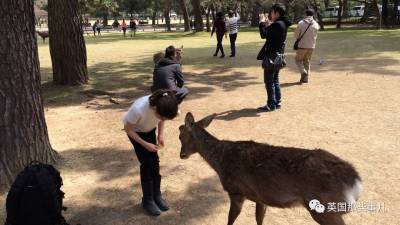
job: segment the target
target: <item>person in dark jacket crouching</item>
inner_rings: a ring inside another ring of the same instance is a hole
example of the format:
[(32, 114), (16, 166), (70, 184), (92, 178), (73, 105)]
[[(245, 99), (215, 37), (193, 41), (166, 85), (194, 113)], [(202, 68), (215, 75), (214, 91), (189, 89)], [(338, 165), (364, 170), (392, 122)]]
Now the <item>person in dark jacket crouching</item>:
[(179, 104), (183, 101), (183, 100), (189, 93), (188, 89), (184, 87), (184, 76), (182, 72), (181, 65), (177, 58), (179, 58), (180, 51), (173, 46), (170, 46), (166, 49), (164, 58), (154, 62), (156, 63), (153, 74), (153, 86), (150, 88), (153, 93), (158, 90), (164, 89), (171, 90), (176, 92), (176, 98)]
[[(261, 52), (264, 55), (260, 57), (264, 59), (273, 56), (278, 53), (283, 54), (284, 52), (287, 33), (288, 28), (291, 24), (286, 15), (284, 6), (280, 4), (274, 4), (271, 9), (270, 13), (271, 21), (267, 18), (263, 16), (260, 17), (260, 24), (259, 28), (261, 37), (262, 39), (266, 39), (266, 43), (265, 43)], [(280, 103), (281, 101), (281, 94), (279, 80), (279, 69), (264, 68), (264, 81), (267, 92), (268, 98), (266, 105), (258, 108), (258, 110), (265, 111), (272, 111), (281, 107)]]

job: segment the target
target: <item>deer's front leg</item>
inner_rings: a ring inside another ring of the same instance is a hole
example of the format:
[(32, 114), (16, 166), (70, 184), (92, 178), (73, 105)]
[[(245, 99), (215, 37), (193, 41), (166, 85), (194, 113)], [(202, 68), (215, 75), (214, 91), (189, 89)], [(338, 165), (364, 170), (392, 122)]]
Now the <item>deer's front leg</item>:
[(266, 210), (266, 208), (264, 204), (260, 203), (256, 203), (256, 217), (257, 225), (262, 225), (263, 223), (264, 218)]
[(234, 222), (240, 213), (241, 211), (244, 200), (244, 198), (242, 195), (238, 194), (229, 194), (230, 200), (230, 207), (228, 219), (228, 225), (233, 225)]

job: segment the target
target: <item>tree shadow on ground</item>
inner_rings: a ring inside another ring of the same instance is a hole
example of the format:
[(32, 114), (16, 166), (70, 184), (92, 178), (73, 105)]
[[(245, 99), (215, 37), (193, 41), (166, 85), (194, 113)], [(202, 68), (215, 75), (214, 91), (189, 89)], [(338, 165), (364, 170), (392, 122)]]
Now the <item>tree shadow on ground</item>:
[(284, 83), (280, 84), (280, 87), (283, 88), (288, 88), (289, 87), (302, 85), (302, 83), (300, 82), (292, 82), (288, 83)]
[[(84, 35), (86, 45), (93, 45), (107, 43), (113, 43), (117, 44), (119, 42), (132, 42), (133, 45), (137, 41), (144, 41), (167, 40), (175, 40), (180, 38), (193, 37), (200, 34), (192, 32), (165, 32), (161, 31), (151, 32), (137, 32), (135, 37), (130, 38), (130, 33), (127, 32), (126, 38), (123, 37), (123, 33), (112, 32), (108, 33), (102, 33), (102, 36), (94, 36), (91, 31), (90, 36), (86, 35), (85, 31)], [(49, 44), (48, 40), (43, 44), (41, 37), (38, 40), (38, 46), (48, 46)]]
[[(131, 63), (122, 62), (108, 63), (99, 63), (89, 67), (90, 75), (90, 80), (89, 85), (72, 87), (53, 85), (51, 79), (43, 83), (42, 87), (46, 107), (58, 107), (85, 104), (87, 108), (102, 109), (125, 109), (133, 100), (139, 96), (150, 94), (150, 88), (152, 84), (152, 74), (154, 65), (150, 56), (142, 58), (142, 61)], [(256, 84), (253, 77), (249, 77), (246, 73), (233, 71), (229, 68), (222, 66), (216, 67), (209, 67), (202, 72), (185, 72), (186, 85), (190, 92), (188, 100), (206, 97), (218, 88), (220, 88), (224, 91), (232, 91), (238, 88), (253, 84)], [(45, 77), (50, 72), (50, 68), (43, 68), (42, 72)]]
[[(152, 81), (152, 74), (153, 68), (152, 53), (132, 63), (124, 61), (116, 62), (102, 62), (89, 66), (90, 84), (83, 86), (68, 87), (52, 85), (50, 77), (52, 72), (50, 68), (40, 68), (44, 78), (43, 89), (45, 103), (46, 107), (52, 107), (81, 104), (96, 100), (99, 94), (88, 93), (91, 89), (103, 91), (103, 100), (110, 103), (94, 103), (96, 109), (122, 108), (129, 104), (132, 100), (142, 95), (149, 94)], [(250, 68), (260, 68), (260, 61), (256, 60), (256, 56), (263, 43), (261, 39), (254, 42), (243, 43), (237, 44), (238, 56), (232, 59), (228, 58), (222, 59), (212, 57), (215, 46), (207, 46), (196, 48), (185, 47), (185, 53), (183, 63), (183, 70), (186, 75), (187, 85), (190, 90), (190, 94), (188, 100), (206, 97), (218, 88), (224, 91), (232, 91), (238, 88), (257, 83), (254, 75), (240, 70)], [(367, 73), (381, 75), (400, 75), (398, 71), (389, 67), (400, 63), (397, 59), (387, 56), (377, 56), (376, 52), (391, 51), (399, 47), (393, 47), (392, 43), (386, 43), (380, 48), (375, 46), (368, 48), (356, 47), (348, 54), (331, 48), (329, 43), (344, 42), (348, 45), (353, 42), (343, 39), (343, 35), (334, 33), (331, 38), (320, 40), (321, 47), (317, 49), (314, 57), (326, 57), (326, 61), (321, 67), (314, 64), (312, 69), (318, 72), (346, 72), (350, 74), (362, 74)], [(357, 38), (365, 39), (363, 42), (375, 43), (381, 39), (385, 33), (369, 33)], [(287, 57), (290, 71), (297, 72), (294, 63), (294, 52), (288, 48)], [(178, 33), (173, 33), (166, 36), (174, 39), (183, 35)], [(112, 104), (110, 98), (114, 98), (120, 104)], [(394, 34), (387, 39), (391, 40), (399, 36)], [(186, 65), (192, 67), (191, 71), (185, 70)], [(157, 36), (153, 33), (147, 33), (148, 37)], [(291, 46), (292, 41), (288, 39), (288, 46)], [(198, 83), (205, 87), (195, 87)], [(290, 87), (292, 84), (288, 84), (281, 87)], [(363, 58), (354, 58), (358, 54)]]
[(224, 91), (233, 91), (238, 88), (243, 87), (254, 84), (259, 84), (255, 81), (255, 78), (248, 75), (248, 74), (241, 72), (235, 72), (237, 71), (232, 72), (232, 69), (221, 66), (217, 67), (213, 67), (203, 72), (190, 72), (186, 73), (188, 82), (190, 84), (200, 84), (220, 88)]
[(61, 169), (67, 172), (76, 172), (81, 173), (94, 172), (98, 171), (102, 173), (99, 181), (110, 181), (121, 178), (128, 177), (133, 177), (134, 171), (131, 171), (132, 168), (138, 168), (138, 163), (135, 154), (133, 150), (122, 150), (106, 148), (95, 148), (91, 149), (76, 150), (76, 149), (59, 152), (61, 159), (59, 165)]
[[(89, 199), (97, 199), (86, 206), (78, 205), (69, 205), (69, 211), (66, 215), (69, 223), (74, 224), (79, 223), (83, 225), (101, 225), (111, 224), (116, 225), (139, 224), (143, 225), (154, 224), (168, 224), (172, 225), (181, 224), (188, 224), (192, 221), (203, 218), (213, 213), (215, 209), (226, 202), (226, 198), (223, 194), (216, 191), (218, 182), (217, 178), (209, 178), (201, 180), (197, 183), (189, 185), (183, 193), (179, 193), (181, 197), (173, 199), (173, 194), (164, 194), (164, 197), (167, 199), (171, 209), (158, 217), (151, 217), (146, 215), (140, 204), (140, 197), (133, 198), (133, 190), (125, 190), (114, 188), (99, 188), (95, 191), (84, 196)], [(136, 190), (141, 187), (136, 183), (133, 188)], [(96, 201), (102, 202), (102, 204), (96, 204)]]
[(252, 108), (243, 108), (245, 109), (235, 110), (231, 110), (219, 113), (217, 113), (217, 115), (216, 119), (221, 120), (227, 121), (231, 121), (245, 117), (247, 118), (260, 117), (259, 113), (260, 114), (261, 112), (256, 109)]
[[(178, 224), (187, 224), (192, 220), (200, 219), (213, 213), (215, 209), (221, 204), (226, 203), (226, 195), (221, 191), (220, 182), (216, 176), (202, 179), (189, 184), (187, 187), (180, 187), (184, 192), (177, 191), (171, 188), (163, 188), (164, 196), (170, 204), (171, 210), (163, 214), (158, 218), (150, 217), (146, 215), (140, 205), (141, 197), (141, 192), (139, 175), (139, 167), (133, 151), (104, 148), (93, 148), (95, 149), (79, 150), (74, 149), (61, 152), (63, 160), (60, 166), (61, 171), (68, 175), (68, 179), (64, 179), (65, 186), (67, 190), (74, 190), (73, 184), (66, 183), (68, 180), (72, 182), (80, 177), (84, 177), (95, 172), (98, 178), (96, 186), (88, 191), (84, 192), (77, 197), (67, 197), (75, 194), (67, 192), (65, 204), (69, 209), (65, 214), (67, 219), (71, 224), (94, 225), (119, 224), (123, 225), (130, 224), (158, 224), (160, 223), (173, 225)], [(160, 172), (166, 176), (185, 176), (182, 172), (183, 168), (162, 168)], [(123, 179), (132, 180), (132, 185), (128, 185), (129, 187), (119, 185)], [(92, 177), (91, 180), (96, 179)]]

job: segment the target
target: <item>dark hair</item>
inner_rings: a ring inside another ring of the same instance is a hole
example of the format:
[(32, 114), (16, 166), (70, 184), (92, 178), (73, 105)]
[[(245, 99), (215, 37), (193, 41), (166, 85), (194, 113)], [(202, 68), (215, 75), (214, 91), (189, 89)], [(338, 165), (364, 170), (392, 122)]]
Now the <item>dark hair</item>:
[(161, 59), (165, 57), (165, 54), (163, 52), (159, 52), (153, 55), (153, 60), (154, 64), (157, 64)]
[(233, 17), (234, 13), (233, 10), (229, 10), (228, 15), (229, 17)]
[(149, 100), (150, 102), (150, 106), (155, 107), (156, 109), (157, 114), (164, 118), (173, 120), (177, 115), (178, 113), (178, 103), (175, 96), (175, 92), (174, 91), (166, 90), (157, 90), (151, 95)]
[(223, 19), (223, 13), (221, 12), (219, 12), (215, 15), (217, 15), (217, 19)]
[(285, 6), (279, 3), (275, 3), (277, 4), (272, 5), (271, 9), (271, 13), (272, 11), (277, 12), (278, 12), (280, 16), (284, 16), (286, 14), (285, 10)]
[(171, 45), (172, 46), (167, 47), (165, 51), (165, 58), (170, 58), (175, 56), (176, 52), (176, 51), (175, 47)]
[(305, 12), (306, 16), (313, 16), (314, 14), (314, 10), (310, 9), (307, 9)]

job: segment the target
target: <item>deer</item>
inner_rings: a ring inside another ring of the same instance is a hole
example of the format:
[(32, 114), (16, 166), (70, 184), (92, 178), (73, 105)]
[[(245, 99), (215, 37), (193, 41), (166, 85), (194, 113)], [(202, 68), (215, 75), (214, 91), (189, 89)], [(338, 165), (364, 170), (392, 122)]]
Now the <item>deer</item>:
[(358, 199), (362, 189), (360, 176), (352, 165), (325, 150), (319, 149), (312, 150), (290, 147), (283, 147), (249, 141), (236, 141), (220, 140), (205, 130), (218, 114), (212, 114), (196, 122), (192, 113), (188, 112), (185, 118), (184, 124), (179, 127), (180, 132), (179, 137), (181, 144), (180, 159), (187, 159), (197, 152), (217, 174), (224, 190), (229, 194), (230, 206), (227, 225), (232, 225), (240, 214), (244, 200), (249, 200), (256, 203), (255, 214), (257, 225), (262, 225), (265, 215), (267, 206), (273, 207), (286, 208), (297, 206), (302, 206), (306, 208), (315, 222), (321, 225), (346, 225), (342, 217), (349, 210), (339, 212), (329, 211), (328, 203), (342, 203), (354, 205)]
[(43, 43), (45, 43), (45, 39), (49, 37), (49, 32), (47, 31), (36, 31), (39, 36), (43, 39)]

